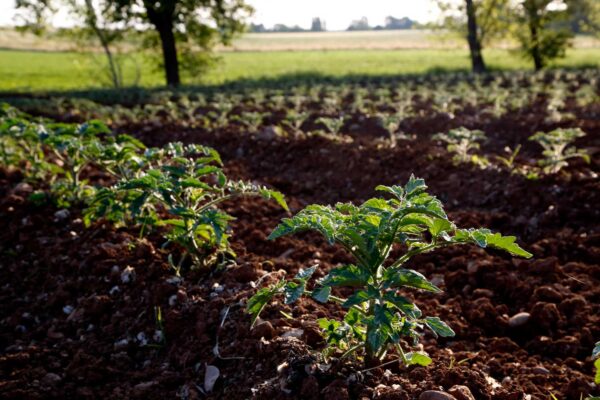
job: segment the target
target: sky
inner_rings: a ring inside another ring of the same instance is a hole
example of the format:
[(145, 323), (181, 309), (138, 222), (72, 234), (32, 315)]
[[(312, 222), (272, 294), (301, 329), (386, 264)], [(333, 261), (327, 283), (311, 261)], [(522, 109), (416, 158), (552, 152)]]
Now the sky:
[[(435, 19), (437, 9), (434, 0), (247, 0), (247, 2), (255, 8), (255, 13), (250, 22), (261, 23), (268, 27), (272, 27), (275, 23), (282, 23), (288, 25), (299, 25), (305, 28), (309, 28), (313, 17), (324, 19), (328, 30), (345, 30), (351, 22), (364, 16), (368, 18), (370, 25), (383, 24), (385, 16), (406, 17), (422, 22), (430, 21)], [(15, 0), (0, 0), (0, 26), (14, 25), (13, 18), (15, 14)], [(62, 12), (53, 20), (54, 24), (60, 26), (69, 26), (68, 14)]]

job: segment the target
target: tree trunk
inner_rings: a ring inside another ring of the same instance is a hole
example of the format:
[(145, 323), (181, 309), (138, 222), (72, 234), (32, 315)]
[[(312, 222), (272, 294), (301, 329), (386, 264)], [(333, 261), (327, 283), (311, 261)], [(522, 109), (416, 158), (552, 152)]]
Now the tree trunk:
[(122, 75), (115, 59), (114, 58), (111, 50), (109, 41), (104, 32), (98, 25), (98, 18), (92, 0), (86, 0), (85, 3), (87, 8), (86, 12), (88, 23), (91, 27), (100, 42), (106, 56), (108, 64), (110, 78), (114, 87), (119, 89), (122, 85)]
[(529, 52), (534, 62), (534, 67), (536, 71), (541, 70), (544, 66), (543, 60), (541, 54), (539, 42), (539, 33), (538, 31), (539, 19), (536, 6), (530, 3), (525, 3), (530, 33), (530, 43)]
[(180, 85), (180, 81), (179, 68), (177, 54), (176, 43), (172, 24), (166, 23), (156, 27), (159, 32), (162, 47), (164, 68), (165, 68), (165, 76), (167, 85), (175, 87)]
[(477, 30), (478, 30), (476, 17), (474, 5), (472, 0), (466, 0), (467, 23), (468, 31), (467, 39), (468, 41), (472, 66), (472, 71), (475, 73), (481, 73), (486, 72), (486, 67), (483, 58), (481, 48), (481, 43), (480, 43)]
[(538, 71), (544, 67), (543, 62), (540, 51), (539, 42), (538, 31), (537, 26), (535, 22), (530, 22), (531, 45), (531, 50), (530, 50), (534, 63), (535, 70)]

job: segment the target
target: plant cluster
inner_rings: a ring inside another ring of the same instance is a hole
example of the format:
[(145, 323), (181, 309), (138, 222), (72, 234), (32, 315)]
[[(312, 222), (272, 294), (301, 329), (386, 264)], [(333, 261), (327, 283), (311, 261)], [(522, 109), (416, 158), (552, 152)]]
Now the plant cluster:
[(578, 149), (574, 146), (570, 146), (575, 139), (585, 136), (585, 132), (578, 128), (565, 129), (561, 128), (548, 132), (538, 132), (528, 139), (534, 141), (542, 146), (544, 159), (538, 162), (546, 173), (557, 173), (564, 167), (568, 165), (567, 160), (574, 158), (583, 158), (588, 164), (590, 161), (589, 155), (584, 150)]
[[(342, 320), (320, 319), (319, 324), (327, 341), (329, 354), (338, 350), (342, 352), (342, 358), (353, 355), (363, 357), (367, 363), (378, 362), (393, 348), (405, 364), (428, 365), (431, 361), (427, 354), (419, 350), (407, 351), (407, 346), (416, 347), (425, 326), (436, 336), (447, 337), (454, 336), (453, 330), (437, 316), (425, 316), (406, 294), (407, 288), (436, 293), (442, 291), (420, 273), (406, 265), (414, 256), (452, 245), (470, 244), (503, 250), (515, 256), (532, 257), (529, 253), (517, 245), (513, 236), (503, 236), (486, 229), (459, 229), (448, 218), (440, 201), (428, 193), (424, 180), (412, 176), (404, 186), (378, 186), (377, 190), (387, 193), (390, 198), (373, 198), (358, 206), (350, 203), (339, 203), (334, 206), (310, 205), (291, 218), (283, 220), (270, 235), (270, 240), (286, 235), (311, 230), (315, 230), (324, 236), (330, 244), (340, 245), (351, 254), (355, 262), (332, 269), (324, 278), (318, 280), (310, 291), (309, 282), (318, 265), (302, 270), (292, 279), (261, 289), (248, 301), (247, 308), (254, 324), (265, 306), (276, 296), (283, 296), (285, 304), (292, 304), (305, 294), (322, 303), (331, 301), (339, 304), (348, 311)], [(341, 287), (353, 288), (353, 294), (346, 298), (338, 297), (333, 291)], [(401, 250), (402, 254), (391, 259), (394, 250)]]
[[(171, 261), (174, 268), (179, 272), (187, 258), (191, 259), (192, 266), (212, 265), (222, 257), (232, 253), (228, 241), (230, 216), (217, 206), (224, 201), (242, 196), (258, 196), (274, 200), (286, 210), (287, 206), (281, 193), (252, 183), (228, 180), (222, 169), (221, 159), (216, 150), (205, 146), (171, 143), (162, 148), (147, 148), (139, 141), (128, 135), (113, 135), (105, 125), (97, 121), (77, 125), (33, 120), (4, 105), (0, 117), (0, 161), (5, 167), (23, 166), (29, 179), (49, 183), (50, 194), (61, 208), (77, 203), (83, 205), (84, 222), (88, 226), (100, 217), (116, 224), (142, 226), (142, 232), (151, 229), (162, 232), (167, 240), (165, 245), (174, 244), (182, 251), (178, 263)], [(82, 174), (91, 164), (110, 176), (115, 184), (111, 186), (92, 186), (88, 179), (82, 179)]]
[(471, 130), (464, 127), (459, 128), (450, 130), (446, 133), (439, 133), (434, 135), (434, 139), (446, 142), (448, 151), (455, 154), (453, 160), (458, 163), (463, 163), (472, 161), (476, 159), (470, 152), (480, 148), (479, 142), (484, 141), (486, 137), (484, 132), (480, 130)]

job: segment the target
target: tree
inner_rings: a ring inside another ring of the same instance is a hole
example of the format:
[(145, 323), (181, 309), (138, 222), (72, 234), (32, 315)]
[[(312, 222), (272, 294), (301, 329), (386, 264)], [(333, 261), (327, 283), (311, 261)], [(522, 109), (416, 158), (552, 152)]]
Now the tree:
[(106, 57), (110, 79), (113, 87), (118, 88), (123, 86), (123, 76), (121, 66), (116, 59), (113, 53), (112, 45), (122, 38), (122, 31), (108, 26), (105, 16), (111, 14), (111, 2), (101, 1), (92, 2), (92, 0), (85, 0), (81, 5), (75, 0), (67, 0), (73, 9), (84, 21), (83, 28), (78, 30), (79, 37), (95, 37), (99, 42)]
[(532, 60), (536, 71), (538, 71), (545, 67), (550, 60), (564, 56), (573, 34), (569, 29), (560, 26), (560, 22), (565, 22), (568, 18), (570, 10), (566, 1), (548, 0), (523, 0), (521, 4), (521, 12), (519, 16), (521, 21), (526, 27), (526, 29), (518, 29), (516, 35), (521, 44), (521, 49), (524, 55)]
[(67, 36), (75, 43), (82, 47), (88, 47), (91, 40), (97, 40), (101, 47), (106, 58), (108, 75), (113, 87), (122, 87), (123, 81), (121, 66), (115, 56), (113, 48), (114, 44), (122, 38), (123, 30), (110, 26), (107, 16), (112, 14), (113, 9), (110, 1), (102, 0), (63, 0), (58, 3), (52, 0), (16, 0), (17, 10), (25, 11), (29, 14), (17, 16), (25, 23), (19, 28), (33, 32), (36, 36), (44, 34), (50, 24), (51, 17), (57, 10), (57, 6), (61, 4), (67, 6), (71, 15), (77, 22), (79, 26), (64, 31), (68, 32)]
[(180, 72), (180, 64), (193, 75), (199, 74), (214, 61), (212, 50), (216, 44), (229, 44), (234, 37), (245, 29), (244, 20), (254, 10), (242, 0), (111, 0), (116, 2), (118, 11), (115, 15), (115, 20), (140, 25), (149, 24), (154, 27), (155, 35), (151, 35), (147, 43), (151, 48), (160, 48), (162, 53), (162, 63), (165, 73), (166, 83), (171, 86), (177, 86), (181, 83)]
[[(106, 4), (101, 20), (109, 26), (121, 27), (126, 26), (144, 30), (147, 35), (146, 46), (155, 49), (159, 49), (162, 56), (159, 63), (165, 71), (166, 84), (177, 87), (181, 82), (180, 67), (193, 76), (200, 75), (215, 59), (212, 51), (217, 44), (229, 44), (234, 37), (245, 29), (244, 20), (254, 10), (242, 0), (17, 0), (17, 7), (30, 10), (34, 17), (42, 14), (40, 10), (50, 9), (55, 2), (67, 6), (72, 10), (81, 5), (99, 3)], [(92, 25), (101, 19), (90, 14), (84, 18), (84, 24), (92, 29)]]
[(442, 18), (441, 27), (458, 33), (467, 39), (473, 72), (477, 73), (486, 72), (486, 67), (482, 52), (484, 46), (507, 31), (510, 23), (509, 4), (509, 0), (465, 0), (458, 3), (454, 1), (440, 0), (437, 3), (442, 13)]
[(600, 2), (596, 0), (568, 0), (567, 4), (569, 12), (569, 29), (576, 34), (593, 34), (597, 35), (600, 34)]
[(362, 17), (358, 20), (355, 20), (351, 22), (350, 26), (346, 29), (349, 31), (360, 31), (369, 30), (371, 29), (369, 25), (368, 20), (366, 17)]
[(312, 21), (311, 28), (310, 30), (314, 32), (322, 32), (326, 30), (325, 27), (325, 21), (323, 21), (319, 18), (313, 18)]
[(481, 73), (486, 71), (486, 67), (483, 58), (481, 50), (481, 42), (478, 33), (475, 7), (472, 0), (466, 0), (467, 27), (468, 32), (467, 36), (470, 52), (473, 73)]
[(391, 16), (387, 16), (385, 20), (383, 29), (388, 30), (398, 30), (411, 29), (416, 22), (407, 17), (397, 18)]

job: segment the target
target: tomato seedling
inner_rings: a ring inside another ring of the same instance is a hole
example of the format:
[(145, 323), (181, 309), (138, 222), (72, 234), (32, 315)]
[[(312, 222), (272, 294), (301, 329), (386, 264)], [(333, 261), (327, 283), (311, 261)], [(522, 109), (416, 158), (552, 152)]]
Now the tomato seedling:
[[(432, 360), (422, 351), (405, 351), (403, 339), (416, 346), (425, 326), (435, 335), (445, 337), (455, 336), (453, 330), (437, 316), (424, 316), (418, 307), (401, 293), (408, 288), (437, 293), (441, 290), (420, 273), (406, 267), (406, 263), (416, 255), (452, 245), (469, 244), (500, 249), (521, 257), (531, 257), (530, 253), (522, 249), (516, 242), (515, 236), (503, 236), (486, 229), (458, 229), (448, 218), (440, 201), (426, 192), (425, 182), (412, 176), (405, 186), (378, 186), (377, 190), (388, 193), (392, 198), (373, 198), (358, 206), (348, 203), (339, 203), (335, 206), (310, 205), (291, 218), (283, 220), (270, 235), (271, 240), (285, 235), (311, 230), (321, 233), (329, 243), (341, 245), (353, 256), (355, 263), (334, 268), (322, 279), (318, 280), (312, 290), (307, 289), (308, 282), (318, 266), (302, 270), (290, 281), (283, 280), (273, 286), (261, 289), (248, 301), (247, 308), (254, 324), (262, 310), (274, 296), (282, 295), (286, 304), (292, 304), (305, 294), (322, 303), (334, 301), (348, 310), (343, 320), (322, 319), (318, 321), (330, 350), (342, 350), (344, 356), (363, 354), (367, 363), (380, 361), (392, 347), (406, 364), (428, 365)], [(345, 299), (331, 294), (335, 287), (351, 287), (355, 292)], [(394, 248), (402, 248), (404, 253), (393, 260), (388, 260)]]
[(542, 146), (544, 159), (540, 160), (538, 163), (543, 169), (545, 173), (551, 174), (558, 173), (564, 167), (568, 165), (567, 160), (574, 158), (581, 158), (588, 163), (590, 162), (590, 157), (585, 151), (570, 145), (574, 140), (586, 136), (585, 132), (578, 128), (571, 128), (567, 129), (559, 128), (547, 133), (543, 132), (538, 132), (530, 137), (528, 140), (535, 141)]

